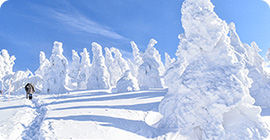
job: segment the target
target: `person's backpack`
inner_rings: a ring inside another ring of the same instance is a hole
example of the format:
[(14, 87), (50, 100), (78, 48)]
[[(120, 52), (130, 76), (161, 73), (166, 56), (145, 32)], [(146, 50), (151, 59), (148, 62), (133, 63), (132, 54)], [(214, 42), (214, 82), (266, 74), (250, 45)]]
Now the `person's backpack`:
[(29, 83), (27, 83), (27, 85), (25, 87), (26, 92), (32, 94), (36, 91), (35, 90), (33, 84)]

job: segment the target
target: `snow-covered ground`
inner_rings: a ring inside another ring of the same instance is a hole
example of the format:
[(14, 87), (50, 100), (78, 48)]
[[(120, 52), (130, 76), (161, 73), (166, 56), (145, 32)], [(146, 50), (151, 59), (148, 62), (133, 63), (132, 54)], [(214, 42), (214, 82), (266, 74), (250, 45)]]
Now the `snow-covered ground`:
[(158, 107), (159, 103), (166, 93), (167, 91), (163, 89), (158, 90), (140, 91), (136, 92), (114, 93), (109, 93), (105, 90), (77, 91), (61, 94), (55, 94), (51, 95), (45, 94), (35, 94), (33, 101), (26, 100), (24, 95), (16, 96), (11, 95), (10, 102), (7, 96), (1, 96), (0, 109), (0, 139), (137, 139), (157, 139), (162, 138), (165, 131), (156, 128), (155, 123), (159, 121), (162, 118), (158, 112)]
[[(0, 96), (0, 139), (22, 139), (26, 140), (35, 139), (45, 139), (47, 140), (56, 139), (132, 139), (136, 140), (143, 139), (186, 139), (185, 137), (157, 128), (157, 122), (161, 119), (161, 115), (158, 112), (158, 104), (167, 92), (167, 90), (161, 89), (154, 90), (120, 93), (110, 93), (106, 90), (99, 90), (77, 91), (60, 94), (55, 94), (51, 95), (45, 94), (35, 94), (33, 101), (26, 100), (24, 95), (16, 96), (11, 96), (10, 101), (7, 96)], [(270, 108), (263, 108), (262, 111), (263, 120), (270, 126)]]

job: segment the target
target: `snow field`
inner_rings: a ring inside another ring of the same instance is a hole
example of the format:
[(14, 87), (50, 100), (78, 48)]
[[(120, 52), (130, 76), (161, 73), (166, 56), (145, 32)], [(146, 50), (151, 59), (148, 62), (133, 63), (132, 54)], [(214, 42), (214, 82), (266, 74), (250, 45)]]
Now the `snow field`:
[(35, 139), (44, 139), (48, 140), (55, 139), (106, 139), (156, 139), (161, 133), (156, 124), (161, 118), (160, 114), (158, 112), (158, 104), (166, 93), (167, 92), (161, 89), (160, 90), (117, 93), (108, 93), (108, 90), (78, 91), (68, 93), (49, 95), (43, 94), (39, 95), (35, 94), (32, 101), (27, 100), (22, 97), (13, 99), (10, 103), (7, 101), (2, 101), (0, 111), (7, 115), (5, 115), (0, 117), (1, 130), (0, 136), (6, 139), (22, 139), (26, 140)]

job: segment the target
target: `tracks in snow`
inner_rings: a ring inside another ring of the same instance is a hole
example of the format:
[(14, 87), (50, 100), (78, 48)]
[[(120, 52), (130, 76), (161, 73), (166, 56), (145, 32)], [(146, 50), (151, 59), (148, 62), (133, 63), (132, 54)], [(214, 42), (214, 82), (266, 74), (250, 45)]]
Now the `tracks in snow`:
[(33, 120), (30, 125), (26, 127), (22, 134), (22, 139), (25, 140), (41, 139), (40, 134), (40, 129), (43, 121), (45, 117), (47, 112), (47, 108), (43, 106), (43, 102), (42, 104), (41, 100), (37, 99), (33, 99), (32, 102), (33, 108), (35, 109), (36, 113), (37, 113), (35, 118)]

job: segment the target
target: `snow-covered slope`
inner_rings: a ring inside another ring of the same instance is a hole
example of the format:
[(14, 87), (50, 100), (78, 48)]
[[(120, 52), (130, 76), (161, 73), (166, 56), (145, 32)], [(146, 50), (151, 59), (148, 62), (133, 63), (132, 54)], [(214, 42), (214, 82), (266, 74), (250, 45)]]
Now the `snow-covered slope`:
[(91, 91), (77, 91), (68, 93), (48, 95), (49, 94), (35, 94), (33, 101), (25, 100), (25, 96), (12, 96), (9, 103), (7, 96), (0, 96), (0, 131), (0, 139), (27, 139), (25, 140), (36, 139), (108, 139), (132, 139), (136, 140), (141, 139), (148, 139), (157, 138), (162, 135), (163, 130), (156, 129), (154, 125), (161, 117), (157, 110), (158, 105), (160, 101), (167, 92), (163, 90), (130, 92), (124, 93), (110, 93), (106, 90), (95, 90)]

